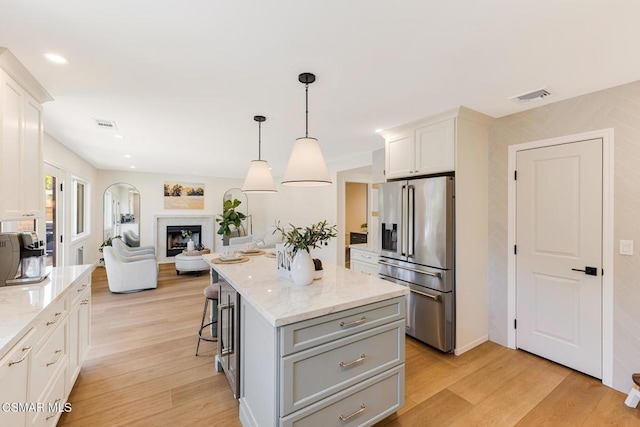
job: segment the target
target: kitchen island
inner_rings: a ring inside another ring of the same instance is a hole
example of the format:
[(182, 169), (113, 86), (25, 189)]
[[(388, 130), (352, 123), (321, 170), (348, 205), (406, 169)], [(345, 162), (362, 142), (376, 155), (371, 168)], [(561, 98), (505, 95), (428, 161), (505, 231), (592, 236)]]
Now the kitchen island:
[(326, 264), (323, 278), (307, 286), (295, 286), (290, 279), (278, 277), (275, 259), (262, 256), (251, 257), (248, 262), (233, 264), (215, 264), (216, 253), (202, 256), (213, 268), (212, 275), (232, 286), (240, 295), (239, 324), (239, 348), (233, 349), (240, 352), (240, 420), (244, 426), (309, 426), (333, 424), (345, 425), (372, 425), (404, 406), (404, 376), (405, 302), (406, 288), (340, 267)]

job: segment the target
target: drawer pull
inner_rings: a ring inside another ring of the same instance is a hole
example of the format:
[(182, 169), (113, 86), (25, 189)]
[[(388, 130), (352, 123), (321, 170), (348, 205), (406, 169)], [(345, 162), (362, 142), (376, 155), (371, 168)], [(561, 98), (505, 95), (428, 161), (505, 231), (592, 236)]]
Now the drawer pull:
[(61, 314), (63, 314), (60, 312), (58, 312), (54, 314), (55, 320), (47, 322), (46, 325), (47, 326), (49, 326), (55, 324), (59, 319)]
[(359, 358), (350, 362), (340, 362), (340, 367), (345, 368), (362, 362), (366, 359), (366, 355), (364, 354), (362, 354)]
[(77, 291), (79, 293), (83, 291), (85, 288), (86, 290), (87, 285), (86, 283), (82, 285)]
[(87, 305), (89, 303), (89, 299), (83, 299), (80, 304), (83, 305)]
[(366, 408), (365, 404), (361, 404), (361, 408), (351, 414), (346, 416), (342, 415), (338, 416), (341, 421), (346, 421), (362, 413), (366, 410)]
[(32, 217), (36, 215), (33, 213), (29, 213), (31, 214), (22, 214), (23, 217)]
[[(50, 414), (52, 415), (47, 416), (46, 419), (47, 420), (48, 420), (55, 417), (57, 414), (58, 413), (54, 412)], [(58, 405), (61, 401), (61, 399), (60, 398), (55, 400), (53, 406), (55, 407), (59, 406)]]
[(46, 365), (47, 367), (53, 365), (57, 363), (62, 355), (62, 350), (56, 350), (54, 354), (57, 356), (52, 362), (48, 362)]
[(8, 364), (9, 367), (13, 365), (18, 364), (24, 361), (27, 356), (32, 348), (31, 346), (27, 346), (22, 348), (23, 355), (22, 356), (19, 360), (15, 361), (10, 361)]
[(419, 291), (413, 290), (415, 289), (410, 289), (410, 292), (423, 296), (430, 298), (436, 301), (440, 301), (440, 296), (436, 296), (428, 294)]
[(347, 323), (343, 322), (340, 323), (340, 326), (344, 328), (347, 328), (359, 325), (365, 323), (367, 320), (365, 316), (362, 316), (360, 319), (352, 322)]

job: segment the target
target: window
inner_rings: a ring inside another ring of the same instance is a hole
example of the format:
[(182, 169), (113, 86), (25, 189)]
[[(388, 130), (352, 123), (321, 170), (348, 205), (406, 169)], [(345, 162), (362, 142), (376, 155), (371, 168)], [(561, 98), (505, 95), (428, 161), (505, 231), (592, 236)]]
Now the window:
[(74, 238), (88, 233), (88, 225), (87, 206), (89, 205), (88, 200), (88, 185), (86, 182), (79, 179), (73, 179), (74, 197), (74, 206), (73, 210), (74, 214), (73, 225), (73, 232)]

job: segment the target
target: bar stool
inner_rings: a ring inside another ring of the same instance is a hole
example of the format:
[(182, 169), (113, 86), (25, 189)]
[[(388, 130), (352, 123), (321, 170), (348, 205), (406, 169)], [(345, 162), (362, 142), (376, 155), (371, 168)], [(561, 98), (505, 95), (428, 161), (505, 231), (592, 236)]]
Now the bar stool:
[[(201, 340), (212, 342), (217, 342), (217, 337), (212, 336), (211, 338), (203, 337), (202, 334), (204, 329), (215, 324), (217, 328), (217, 319), (218, 291), (218, 284), (211, 284), (204, 289), (205, 302), (203, 312), (201, 324), (198, 334), (198, 341), (196, 349), (196, 357), (198, 354), (199, 346)], [(209, 303), (209, 302), (213, 303), (211, 308), (212, 312), (213, 321), (209, 322), (205, 324), (205, 320)]]

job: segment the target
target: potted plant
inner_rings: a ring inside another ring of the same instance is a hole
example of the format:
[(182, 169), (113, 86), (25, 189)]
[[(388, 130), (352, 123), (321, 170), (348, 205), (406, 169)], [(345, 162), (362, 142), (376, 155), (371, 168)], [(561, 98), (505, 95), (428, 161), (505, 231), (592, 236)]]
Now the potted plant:
[(225, 245), (228, 241), (229, 235), (230, 237), (235, 230), (242, 230), (242, 235), (244, 235), (244, 228), (242, 221), (246, 219), (246, 215), (243, 213), (235, 210), (241, 203), (241, 201), (237, 199), (225, 200), (223, 206), (223, 213), (216, 218), (216, 222), (219, 223), (219, 228), (216, 233), (223, 236), (223, 242)]
[(278, 222), (274, 231), (279, 231), (282, 235), (284, 240), (291, 250), (293, 254), (293, 261), (291, 265), (291, 277), (295, 284), (302, 285), (308, 285), (313, 281), (315, 269), (315, 265), (310, 255), (309, 250), (328, 245), (329, 240), (337, 236), (337, 225), (329, 226), (326, 220), (304, 227), (297, 227), (291, 224), (289, 229), (282, 228)]

